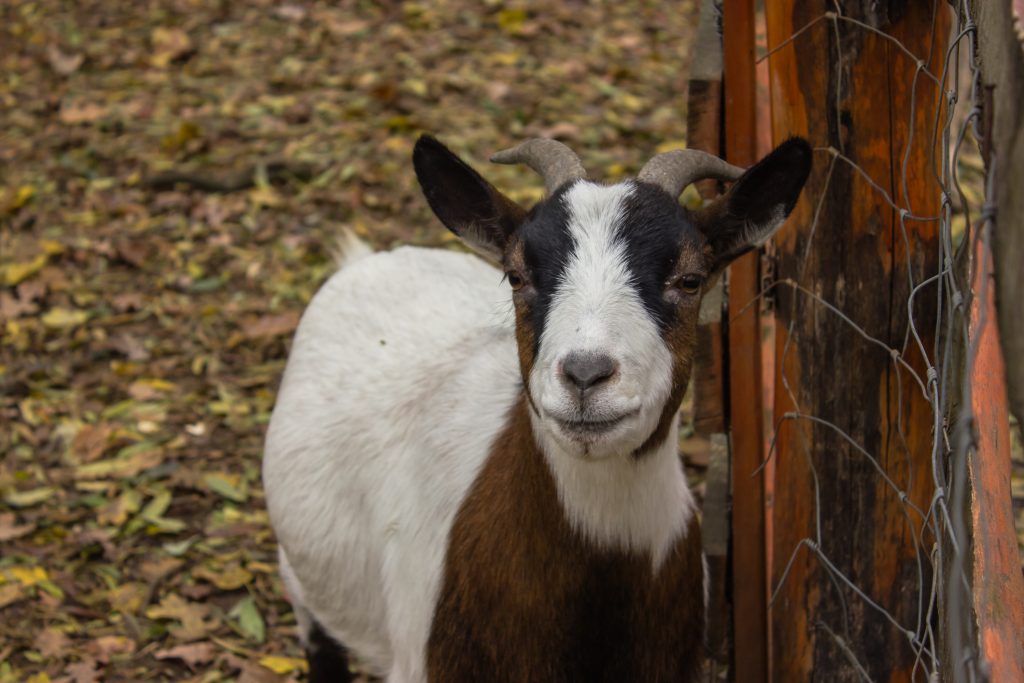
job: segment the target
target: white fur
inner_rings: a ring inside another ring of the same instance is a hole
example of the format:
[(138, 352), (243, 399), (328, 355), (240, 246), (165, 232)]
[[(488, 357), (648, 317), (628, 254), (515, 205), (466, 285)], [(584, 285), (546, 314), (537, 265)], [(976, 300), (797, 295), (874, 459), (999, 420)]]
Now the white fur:
[(284, 573), (291, 596), (324, 627), (376, 673), (393, 681), (425, 681), (424, 652), (442, 572), (448, 533), (455, 514), (516, 397), (520, 386), (507, 286), (501, 284), (501, 273), (473, 256), (434, 250), (404, 248), (363, 258), (334, 275), (312, 301), (300, 324), (267, 436), (263, 473), (269, 511), (286, 559)]

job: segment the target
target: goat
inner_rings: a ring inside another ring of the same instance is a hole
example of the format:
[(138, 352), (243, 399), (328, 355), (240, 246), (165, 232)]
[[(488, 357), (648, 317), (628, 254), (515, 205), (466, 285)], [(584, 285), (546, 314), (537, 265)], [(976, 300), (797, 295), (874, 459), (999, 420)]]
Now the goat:
[[(298, 328), (267, 435), (263, 471), (267, 505), (280, 545), (280, 574), (292, 601), (314, 681), (349, 681), (348, 654), (389, 683), (489, 681), (693, 681), (702, 658), (705, 596), (699, 522), (677, 450), (677, 412), (689, 380), (702, 293), (731, 260), (767, 239), (789, 215), (810, 172), (811, 150), (805, 141), (791, 138), (746, 172), (710, 155), (688, 149), (656, 155), (634, 179), (607, 186), (588, 181), (578, 157), (560, 142), (534, 139), (492, 157), (497, 163), (525, 163), (544, 177), (547, 196), (529, 211), (519, 207), (437, 140), (423, 135), (414, 148), (413, 165), (424, 195), (437, 217), (471, 249), (502, 266), (502, 272), (470, 253), (407, 247), (376, 254), (357, 242), (309, 305)], [(706, 177), (735, 182), (723, 196), (700, 210), (686, 210), (677, 200), (685, 185)]]

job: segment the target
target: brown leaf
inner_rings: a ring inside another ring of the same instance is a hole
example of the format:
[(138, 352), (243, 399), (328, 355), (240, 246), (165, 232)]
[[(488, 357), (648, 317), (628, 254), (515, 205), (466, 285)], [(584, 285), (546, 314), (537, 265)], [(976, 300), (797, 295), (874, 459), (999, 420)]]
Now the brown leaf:
[(11, 320), (26, 315), (30, 315), (38, 311), (38, 307), (35, 303), (20, 298), (16, 298), (5, 292), (0, 292), (0, 319), (5, 320)]
[(91, 658), (87, 658), (77, 663), (68, 665), (65, 669), (65, 673), (69, 674), (73, 683), (94, 683), (100, 679), (100, 673), (97, 668), (97, 661)]
[(33, 279), (24, 281), (19, 284), (16, 289), (19, 298), (24, 301), (35, 301), (42, 297), (46, 292), (46, 284), (42, 281)]
[(66, 124), (72, 125), (94, 123), (108, 114), (108, 108), (94, 102), (78, 102), (74, 101), (62, 104), (59, 116), (60, 121)]
[(271, 337), (289, 334), (295, 330), (298, 324), (300, 316), (299, 311), (289, 311), (281, 314), (271, 315), (265, 315), (245, 325), (242, 331), (243, 336), (248, 339), (253, 339), (263, 337)]
[(145, 580), (151, 583), (154, 583), (161, 580), (178, 569), (183, 565), (183, 561), (170, 557), (163, 557), (158, 559), (143, 561), (140, 567), (140, 573)]
[(111, 298), (110, 302), (114, 309), (120, 312), (125, 312), (131, 310), (141, 310), (143, 307), (143, 297), (141, 293), (137, 292), (128, 292), (116, 295)]
[(48, 46), (46, 54), (48, 63), (56, 73), (63, 76), (67, 76), (73, 73), (79, 69), (84, 61), (84, 55), (80, 54), (74, 55), (68, 55), (61, 51), (60, 48), (54, 45)]
[(21, 525), (16, 524), (16, 518), (15, 513), (0, 513), (0, 542), (8, 541), (16, 539), (26, 535), (35, 530), (36, 526), (34, 523), (30, 523)]
[(176, 639), (184, 642), (200, 640), (206, 636), (219, 625), (219, 619), (210, 614), (212, 608), (208, 605), (186, 601), (176, 594), (171, 594), (164, 598), (158, 606), (152, 607), (146, 611), (146, 616), (152, 619), (174, 619), (180, 621), (180, 626), (170, 626), (169, 631)]
[(89, 643), (86, 647), (87, 651), (98, 661), (104, 663), (109, 663), (114, 655), (127, 655), (131, 654), (135, 651), (136, 647), (135, 643), (130, 638), (123, 636), (110, 635), (100, 637)]
[(105, 422), (93, 425), (86, 425), (81, 428), (72, 440), (71, 449), (73, 454), (79, 462), (90, 462), (99, 458), (107, 448), (109, 439), (113, 432), (113, 427)]
[(153, 47), (153, 53), (150, 61), (153, 66), (159, 68), (165, 68), (173, 61), (189, 54), (193, 49), (191, 40), (186, 32), (179, 28), (167, 28), (159, 27), (152, 30), (151, 39)]
[(180, 659), (191, 669), (196, 670), (198, 664), (205, 664), (211, 661), (217, 653), (217, 649), (213, 643), (207, 642), (201, 642), (182, 645), (167, 649), (159, 650), (154, 654), (157, 659)]
[(65, 655), (70, 648), (71, 642), (63, 632), (55, 628), (50, 627), (43, 630), (37, 635), (34, 642), (34, 646), (44, 657), (49, 658)]

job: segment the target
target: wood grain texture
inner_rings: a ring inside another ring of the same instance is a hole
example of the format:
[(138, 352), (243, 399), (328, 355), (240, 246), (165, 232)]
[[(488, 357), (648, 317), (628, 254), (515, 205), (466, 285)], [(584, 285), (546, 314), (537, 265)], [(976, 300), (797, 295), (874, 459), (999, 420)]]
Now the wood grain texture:
[[(759, 289), (759, 253), (752, 252), (736, 260), (729, 268), (728, 374), (733, 477), (733, 504), (731, 560), (733, 613), (733, 680), (754, 682), (767, 680), (768, 667), (764, 489), (762, 476), (754, 474), (764, 458), (760, 312), (758, 306), (748, 306), (757, 296)], [(753, 0), (726, 0), (723, 5), (724, 15), (725, 112), (726, 158), (735, 165), (749, 166), (757, 160), (755, 45), (755, 9)]]
[[(842, 438), (841, 431), (863, 447), (919, 508), (927, 509), (932, 492), (930, 406), (883, 349), (864, 342), (850, 326), (803, 294), (784, 286), (778, 290), (775, 416), (798, 412), (828, 421), (835, 428), (800, 419), (782, 421), (776, 444), (771, 578), (777, 586), (794, 551), (796, 557), (772, 611), (772, 681), (863, 681), (833, 634), (842, 639), (874, 681), (912, 681), (914, 655), (905, 636), (849, 589), (838, 585), (801, 541), (811, 538), (848, 579), (910, 629), (918, 623), (918, 593), (929, 580), (926, 544), (920, 571), (913, 537), (923, 522), (884, 481), (871, 461)], [(922, 216), (938, 215), (939, 195), (930, 175), (931, 121), (939, 102), (937, 89), (923, 77), (912, 88), (915, 65), (886, 39), (849, 24), (823, 21), (770, 58), (773, 128), (776, 141), (803, 134), (817, 147), (836, 147), (890, 195)], [(829, 155), (820, 151), (800, 204), (777, 239), (779, 280), (791, 279), (837, 307), (871, 335), (898, 349), (904, 349), (909, 287), (937, 271), (938, 223), (907, 220), (901, 225), (899, 213), (849, 165), (839, 160), (829, 176)], [(932, 42), (932, 3), (874, 3), (844, 2), (844, 12), (895, 36), (937, 71), (950, 25), (943, 7), (935, 17), (935, 38)], [(782, 0), (766, 4), (769, 45), (776, 45), (835, 7), (824, 0)], [(926, 349), (933, 349), (934, 289), (919, 297), (913, 312)], [(901, 179), (904, 149), (912, 129), (914, 138), (907, 166), (908, 198), (903, 195)], [(907, 360), (922, 377), (927, 365), (914, 348), (907, 348)], [(909, 121), (911, 97), (916, 100), (916, 120)], [(822, 210), (816, 226), (811, 226), (818, 201)]]

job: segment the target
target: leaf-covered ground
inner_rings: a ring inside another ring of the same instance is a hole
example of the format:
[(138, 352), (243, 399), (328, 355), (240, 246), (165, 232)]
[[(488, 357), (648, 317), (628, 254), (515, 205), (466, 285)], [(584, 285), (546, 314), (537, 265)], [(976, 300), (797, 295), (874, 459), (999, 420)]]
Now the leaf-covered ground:
[[(306, 302), (331, 269), (330, 245), (343, 225), (382, 248), (401, 242), (441, 245), (449, 240), (417, 192), (408, 157), (418, 132), (432, 131), (481, 167), (489, 153), (531, 135), (557, 136), (579, 149), (593, 174), (610, 179), (633, 171), (659, 147), (678, 143), (684, 134), (684, 83), (695, 13), (688, 2), (408, 2), (404, 3), (194, 0), (152, 2), (14, 1), (0, 4), (0, 609), (0, 681), (286, 680), (303, 678), (293, 618), (282, 596), (259, 478), (261, 443), (293, 329)], [(490, 167), (487, 175), (520, 200), (537, 198), (542, 185), (522, 168)], [(167, 181), (169, 170), (225, 182), (250, 177), (256, 185), (232, 192), (211, 192)]]

